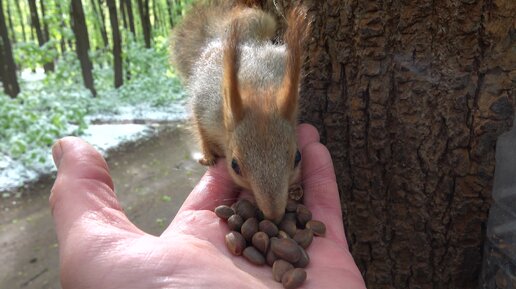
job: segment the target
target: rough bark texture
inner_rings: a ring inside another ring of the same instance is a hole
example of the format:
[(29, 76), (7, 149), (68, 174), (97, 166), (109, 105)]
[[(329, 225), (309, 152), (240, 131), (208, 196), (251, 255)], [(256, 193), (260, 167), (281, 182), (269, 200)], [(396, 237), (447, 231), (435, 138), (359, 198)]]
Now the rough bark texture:
[[(301, 119), (317, 126), (333, 157), (340, 190), (345, 226), (351, 251), (370, 289), (381, 288), (477, 288), (486, 220), (491, 202), (491, 191), (495, 161), (495, 145), (497, 137), (511, 126), (514, 113), (516, 68), (514, 16), (516, 12), (516, 2), (512, 0), (412, 1), (361, 1), (333, 0), (325, 1), (307, 0), (302, 2), (308, 7), (313, 18), (312, 40), (307, 45), (308, 59), (301, 97)], [(289, 4), (297, 1), (277, 0), (277, 8), (269, 2), (269, 10), (287, 11)]]
[(13, 98), (17, 96), (20, 91), (16, 75), (16, 68), (15, 63), (13, 58), (11, 45), (9, 40), (7, 27), (3, 9), (3, 2), (4, 1), (0, 0), (0, 78), (2, 82), (4, 91), (6, 94)]
[(94, 97), (96, 96), (96, 91), (94, 87), (94, 84), (92, 72), (92, 63), (89, 57), (88, 52), (90, 48), (87, 27), (85, 21), (84, 11), (81, 0), (72, 0), (71, 5), (71, 14), (72, 28), (74, 32), (75, 36), (76, 44), (76, 50), (81, 66), (81, 68), (84, 84), (87, 89), (89, 89)]

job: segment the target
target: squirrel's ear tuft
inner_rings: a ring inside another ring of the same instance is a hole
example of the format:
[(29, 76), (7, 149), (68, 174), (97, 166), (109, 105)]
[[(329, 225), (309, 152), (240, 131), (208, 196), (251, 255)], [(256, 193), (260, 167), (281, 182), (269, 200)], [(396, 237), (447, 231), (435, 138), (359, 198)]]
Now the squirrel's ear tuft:
[(226, 126), (240, 122), (243, 118), (244, 112), (238, 81), (238, 47), (239, 30), (237, 21), (234, 21), (229, 27), (229, 29), (223, 53), (223, 91), (222, 91), (224, 103), (223, 109), (224, 121)]
[(289, 14), (287, 20), (288, 27), (284, 36), (284, 40), (287, 50), (286, 66), (284, 78), (279, 92), (277, 105), (280, 111), (281, 115), (287, 119), (295, 122), (297, 114), (298, 100), (301, 69), (303, 58), (303, 45), (308, 33), (310, 25), (307, 15), (307, 11), (305, 7), (299, 6), (292, 9)]

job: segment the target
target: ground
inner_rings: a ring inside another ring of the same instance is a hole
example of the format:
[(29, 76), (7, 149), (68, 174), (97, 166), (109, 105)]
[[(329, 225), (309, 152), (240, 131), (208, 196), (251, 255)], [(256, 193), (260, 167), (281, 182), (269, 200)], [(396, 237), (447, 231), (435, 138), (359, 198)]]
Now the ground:
[[(114, 180), (117, 195), (127, 215), (139, 228), (151, 234), (159, 235), (172, 219), (188, 194), (204, 172), (205, 168), (196, 163), (192, 157), (196, 149), (188, 132), (181, 123), (158, 128), (156, 137), (124, 145), (109, 154), (108, 163)], [(37, 182), (19, 190), (22, 195), (0, 200), (0, 288), (59, 289), (59, 275), (58, 246), (48, 203), (48, 199), (55, 175), (42, 178)]]

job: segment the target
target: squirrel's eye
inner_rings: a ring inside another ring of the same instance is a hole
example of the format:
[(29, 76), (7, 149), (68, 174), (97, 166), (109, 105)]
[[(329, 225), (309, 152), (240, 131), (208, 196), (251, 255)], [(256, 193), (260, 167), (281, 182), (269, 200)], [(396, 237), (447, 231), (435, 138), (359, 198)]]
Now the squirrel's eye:
[(299, 163), (301, 160), (301, 154), (299, 150), (296, 151), (295, 160), (294, 167), (297, 167)]
[(232, 159), (231, 166), (235, 173), (239, 175), (241, 174), (240, 168), (236, 160), (234, 159)]

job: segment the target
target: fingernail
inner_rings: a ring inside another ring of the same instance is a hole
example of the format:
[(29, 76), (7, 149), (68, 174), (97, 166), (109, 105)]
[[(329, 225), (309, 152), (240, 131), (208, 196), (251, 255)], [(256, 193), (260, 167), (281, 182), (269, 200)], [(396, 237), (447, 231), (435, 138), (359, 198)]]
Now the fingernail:
[(59, 168), (59, 166), (63, 153), (61, 142), (59, 139), (52, 147), (52, 154), (54, 163), (56, 166), (56, 168)]

